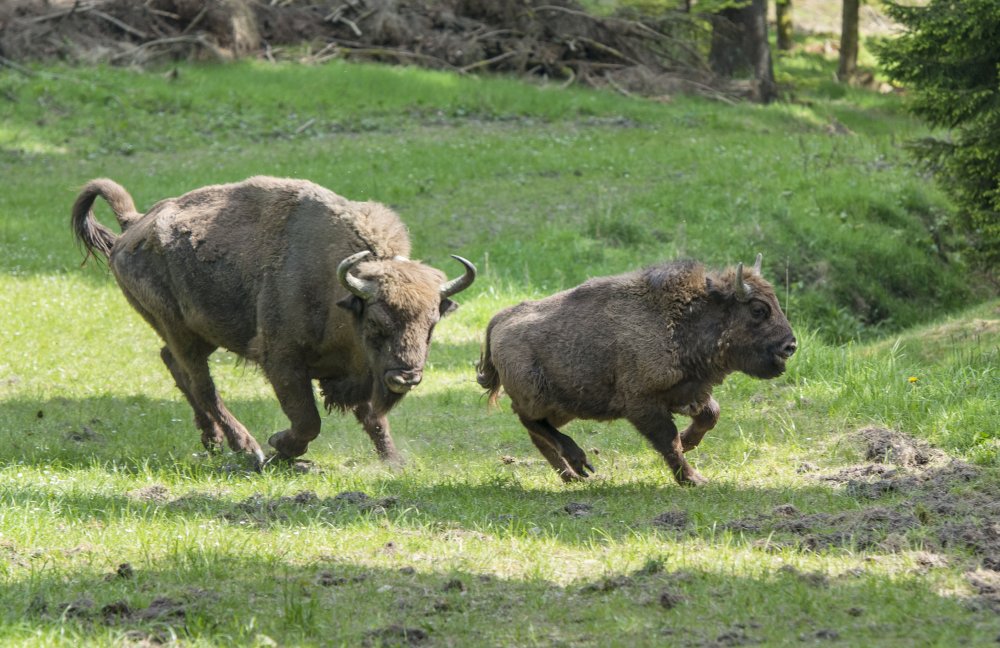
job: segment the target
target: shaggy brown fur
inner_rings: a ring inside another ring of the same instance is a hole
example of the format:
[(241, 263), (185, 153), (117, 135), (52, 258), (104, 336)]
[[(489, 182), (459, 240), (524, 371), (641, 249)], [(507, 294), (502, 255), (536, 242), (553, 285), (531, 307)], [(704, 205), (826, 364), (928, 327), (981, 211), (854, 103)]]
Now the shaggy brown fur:
[[(239, 183), (209, 186), (158, 203), (142, 216), (123, 187), (108, 179), (96, 179), (84, 186), (72, 210), (72, 229), (87, 251), (106, 257), (126, 298), (165, 340), (161, 356), (193, 409), (206, 448), (218, 448), (225, 438), (232, 449), (248, 453), (259, 463), (265, 459), (258, 443), (223, 405), (210, 376), (207, 358), (219, 346), (230, 350), (262, 367), (292, 425), (268, 440), (282, 458), (302, 455), (321, 429), (310, 381), (319, 379), (328, 408), (353, 409), (384, 460), (399, 461), (385, 414), (412, 387), (420, 382), (434, 324), (456, 306), (448, 297), (473, 281), (475, 269), (467, 261), (462, 286), (447, 285), (443, 273), (406, 258), (411, 247), (406, 228), (395, 213), (379, 203), (353, 202), (304, 180), (255, 177)], [(340, 261), (363, 250), (369, 254), (352, 269), (371, 291), (360, 296), (337, 278)], [(120, 237), (96, 221), (91, 208), (98, 195), (108, 201), (123, 231)]]
[[(558, 428), (577, 418), (598, 420), (629, 419), (663, 456), (681, 484), (697, 484), (707, 481), (682, 457), (715, 425), (720, 411), (711, 390), (731, 372), (741, 371), (755, 377), (772, 378), (781, 374), (797, 343), (770, 285), (759, 274), (759, 264), (748, 274), (734, 268), (711, 273), (695, 262), (666, 263), (623, 275), (592, 279), (577, 287), (536, 302), (525, 302), (501, 311), (489, 322), (477, 379), (495, 403), (502, 386), (511, 399), (513, 409), (528, 430), (534, 444), (566, 481), (584, 478), (592, 469), (583, 450)], [(672, 414), (692, 416), (692, 424), (679, 436)]]

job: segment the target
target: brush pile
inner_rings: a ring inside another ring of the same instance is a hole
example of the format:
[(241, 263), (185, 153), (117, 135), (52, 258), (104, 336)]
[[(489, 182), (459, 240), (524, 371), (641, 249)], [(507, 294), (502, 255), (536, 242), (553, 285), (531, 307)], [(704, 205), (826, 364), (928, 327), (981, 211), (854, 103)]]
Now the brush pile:
[(576, 0), (335, 0), (329, 3), (293, 0), (8, 0), (0, 9), (0, 64), (15, 65), (20, 61), (55, 59), (140, 66), (188, 58), (226, 60), (244, 57), (303, 60), (317, 63), (336, 58), (409, 64), (464, 73), (499, 72), (614, 89), (624, 94), (667, 96), (677, 93), (700, 93), (722, 98), (738, 98), (746, 90), (729, 80), (714, 77), (703, 56), (709, 33), (706, 22), (689, 13), (671, 12), (651, 16), (628, 12), (604, 17), (588, 14)]

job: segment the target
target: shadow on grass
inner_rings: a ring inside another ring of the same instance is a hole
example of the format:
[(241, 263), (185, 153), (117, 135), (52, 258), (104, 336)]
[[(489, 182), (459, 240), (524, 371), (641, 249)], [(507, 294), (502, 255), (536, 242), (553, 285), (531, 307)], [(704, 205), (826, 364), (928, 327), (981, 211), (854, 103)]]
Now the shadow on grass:
[[(650, 556), (642, 567), (627, 573), (601, 575), (564, 585), (540, 578), (503, 578), (467, 570), (427, 571), (398, 558), (390, 567), (328, 557), (304, 565), (277, 555), (270, 557), (240, 556), (210, 548), (118, 565), (111, 561), (72, 571), (45, 567), (9, 573), (1, 595), (4, 637), (35, 636), (41, 641), (115, 643), (154, 645), (172, 641), (235, 645), (496, 645), (641, 645), (724, 646), (841, 640), (851, 645), (986, 645), (1000, 628), (998, 617), (938, 593), (933, 583), (909, 575), (890, 579), (863, 570), (831, 575), (804, 573), (791, 566), (756, 577), (734, 576), (725, 569), (693, 568), (681, 558)], [(371, 547), (374, 556), (386, 548)], [(936, 621), (914, 624), (916, 618)]]

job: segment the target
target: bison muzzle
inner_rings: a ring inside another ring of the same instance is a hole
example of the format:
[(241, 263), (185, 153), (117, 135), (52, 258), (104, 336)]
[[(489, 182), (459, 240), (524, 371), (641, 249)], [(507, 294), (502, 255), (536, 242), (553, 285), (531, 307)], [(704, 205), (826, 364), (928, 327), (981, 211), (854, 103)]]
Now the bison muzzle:
[[(592, 279), (577, 287), (539, 301), (525, 302), (499, 312), (489, 323), (477, 377), (494, 404), (502, 387), (511, 399), (512, 407), (539, 450), (565, 481), (580, 480), (593, 470), (584, 451), (559, 428), (575, 419), (607, 420), (628, 419), (664, 458), (679, 483), (693, 486), (708, 481), (684, 460), (684, 453), (697, 446), (719, 418), (719, 405), (712, 396), (713, 387), (735, 370), (763, 379), (778, 377), (796, 348), (796, 339), (769, 283), (761, 277), (761, 254), (749, 274), (741, 265), (712, 273), (693, 261), (666, 263), (623, 275)], [(691, 424), (680, 434), (673, 421), (674, 413), (691, 417)]]
[[(475, 266), (456, 255), (465, 273), (449, 281), (440, 271), (409, 259), (410, 241), (405, 227), (395, 212), (376, 202), (352, 202), (318, 185), (302, 180), (255, 177), (239, 183), (209, 186), (159, 202), (142, 215), (125, 189), (109, 179), (95, 179), (83, 187), (72, 210), (73, 231), (88, 253), (105, 257), (127, 300), (165, 341), (160, 355), (192, 409), (205, 447), (218, 450), (225, 439), (233, 450), (247, 453), (258, 467), (266, 461), (260, 446), (226, 407), (216, 391), (206, 360), (217, 348), (224, 348), (261, 367), (292, 427), (269, 438), (277, 457), (290, 458), (303, 454), (322, 427), (311, 384), (318, 380), (328, 409), (352, 410), (385, 461), (400, 462), (386, 415), (407, 392), (421, 382), (433, 329), (440, 318), (457, 308), (451, 297), (475, 281)], [(95, 219), (92, 208), (97, 196), (107, 200), (122, 230), (120, 237)]]

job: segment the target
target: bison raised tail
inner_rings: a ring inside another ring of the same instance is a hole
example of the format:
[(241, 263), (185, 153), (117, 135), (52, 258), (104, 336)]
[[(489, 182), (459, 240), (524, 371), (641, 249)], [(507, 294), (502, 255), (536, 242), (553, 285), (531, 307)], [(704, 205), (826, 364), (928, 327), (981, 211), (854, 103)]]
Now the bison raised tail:
[(132, 197), (122, 186), (109, 179), (102, 178), (90, 181), (83, 187), (74, 204), (72, 212), (72, 225), (75, 236), (86, 250), (85, 264), (92, 254), (96, 257), (98, 251), (106, 260), (110, 255), (112, 247), (117, 237), (115, 233), (96, 220), (93, 211), (93, 203), (98, 196), (102, 197), (109, 205), (123, 231), (133, 222), (141, 216), (136, 210)]
[(490, 349), (490, 338), (493, 326), (493, 321), (487, 328), (485, 340), (480, 360), (477, 366), (477, 383), (487, 391), (490, 406), (496, 405), (501, 387), (501, 383), (499, 374), (492, 360)]

